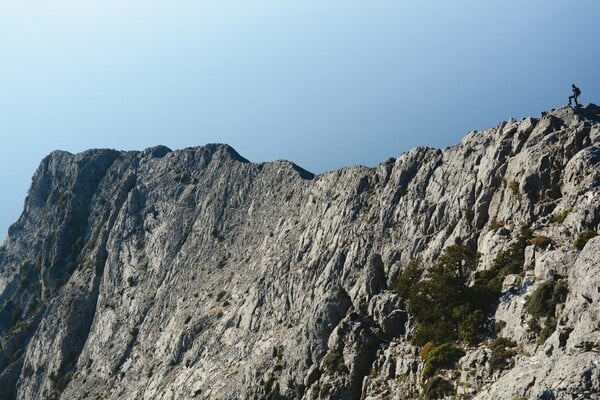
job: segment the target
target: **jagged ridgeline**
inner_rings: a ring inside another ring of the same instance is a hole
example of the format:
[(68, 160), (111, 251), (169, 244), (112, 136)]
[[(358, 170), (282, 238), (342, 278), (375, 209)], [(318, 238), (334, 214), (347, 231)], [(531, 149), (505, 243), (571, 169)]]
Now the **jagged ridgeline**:
[(600, 227), (600, 108), (591, 105), (580, 109), (563, 108), (543, 113), (541, 117), (511, 120), (489, 130), (468, 133), (460, 144), (443, 149), (417, 148), (372, 168), (350, 167), (316, 176), (289, 162), (250, 163), (225, 144), (173, 151), (159, 146), (139, 152), (92, 150), (77, 154), (56, 151), (43, 160), (33, 179), (23, 212), (0, 249), (0, 399), (413, 399), (417, 398), (538, 399), (600, 398), (600, 238), (595, 237)]

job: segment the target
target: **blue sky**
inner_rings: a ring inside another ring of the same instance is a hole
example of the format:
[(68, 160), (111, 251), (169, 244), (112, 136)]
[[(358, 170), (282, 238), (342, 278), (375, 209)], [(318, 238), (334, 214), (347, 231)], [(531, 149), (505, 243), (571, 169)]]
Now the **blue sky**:
[(533, 115), (565, 104), (573, 82), (583, 90), (581, 102), (600, 102), (600, 49), (600, 3), (596, 0), (511, 1), (479, 0), (400, 1), (334, 0), (323, 1), (139, 0), (21, 0), (0, 5), (0, 128), (3, 143), (0, 159), (0, 239), (19, 216), (32, 175), (43, 156), (56, 149), (78, 152), (92, 147), (137, 150), (162, 143), (174, 149), (214, 142), (228, 143), (251, 162), (286, 158), (315, 173), (358, 164), (372, 166), (420, 145), (442, 147), (457, 143), (468, 130), (489, 128), (506, 119)]

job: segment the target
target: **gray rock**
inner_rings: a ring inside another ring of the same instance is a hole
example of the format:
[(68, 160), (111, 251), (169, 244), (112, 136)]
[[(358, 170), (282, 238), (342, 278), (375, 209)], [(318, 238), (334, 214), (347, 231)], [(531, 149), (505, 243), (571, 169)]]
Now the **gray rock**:
[(573, 249), (565, 248), (567, 249), (561, 249), (543, 252), (536, 257), (534, 271), (536, 278), (544, 280), (551, 280), (560, 277), (567, 277), (569, 272), (568, 268), (572, 267), (575, 261), (577, 254)]
[[(521, 273), (505, 278), (505, 291), (493, 315), (504, 323), (499, 333), (520, 343), (513, 368), (490, 376), (483, 361), (489, 352), (490, 335), (473, 347), (463, 346), (467, 354), (456, 370), (444, 370), (440, 374), (466, 395), (478, 398), (540, 397), (549, 390), (555, 398), (592, 398), (600, 391), (598, 362), (600, 282), (600, 239), (591, 239), (581, 253), (571, 248), (577, 232), (600, 229), (600, 173), (598, 107), (591, 105), (575, 114), (569, 107), (551, 111), (539, 119), (511, 120), (487, 131), (471, 132), (457, 145), (443, 149), (417, 148), (374, 168), (350, 167), (316, 176), (287, 161), (251, 164), (229, 146), (216, 144), (174, 151), (161, 146), (139, 152), (92, 150), (77, 154), (54, 152), (43, 160), (35, 174), (21, 217), (11, 227), (0, 253), (0, 390), (7, 399), (60, 398), (148, 399), (287, 398), (323, 399), (408, 398), (424, 395), (423, 360), (410, 340), (416, 323), (391, 285), (401, 266), (418, 256), (426, 269), (432, 266), (444, 249), (459, 239), (481, 252), (477, 271), (488, 270), (501, 252), (509, 248), (522, 228), (532, 228), (552, 238), (554, 249), (527, 248)], [(523, 305), (538, 283), (551, 276), (569, 284), (567, 300), (555, 308), (556, 330), (543, 342), (526, 325), (532, 319)], [(552, 217), (565, 210), (571, 210), (561, 223)]]
[(506, 276), (502, 284), (502, 289), (501, 289), (503, 293), (509, 292), (518, 291), (521, 286), (521, 278), (519, 275), (515, 274), (511, 274)]

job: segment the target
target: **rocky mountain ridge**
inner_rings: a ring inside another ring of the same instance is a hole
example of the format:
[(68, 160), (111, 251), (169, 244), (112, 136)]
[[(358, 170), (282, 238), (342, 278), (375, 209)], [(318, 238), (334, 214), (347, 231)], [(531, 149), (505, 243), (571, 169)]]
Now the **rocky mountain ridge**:
[[(469, 132), (459, 144), (443, 149), (417, 148), (374, 168), (350, 167), (316, 176), (289, 162), (250, 163), (225, 144), (173, 151), (161, 146), (138, 152), (92, 150), (77, 154), (54, 152), (43, 160), (33, 179), (23, 212), (0, 250), (0, 392), (4, 398), (175, 399), (286, 398), (290, 399), (535, 398), (546, 399), (600, 398), (600, 238), (593, 237), (600, 229), (600, 107), (592, 105), (576, 110), (566, 107), (543, 113), (541, 117), (509, 120), (490, 130)], [(434, 270), (455, 245), (475, 250), (475, 262), (465, 270), (465, 287), (473, 287), (483, 275), (501, 281), (501, 291), (472, 342), (458, 339), (448, 343), (415, 344), (415, 335), (423, 326), (415, 307), (398, 283), (417, 262), (422, 268), (419, 281), (434, 281), (425, 271)], [(436, 365), (434, 356), (451, 346), (462, 353), (454, 361)], [(542, 306), (553, 300), (550, 311)]]

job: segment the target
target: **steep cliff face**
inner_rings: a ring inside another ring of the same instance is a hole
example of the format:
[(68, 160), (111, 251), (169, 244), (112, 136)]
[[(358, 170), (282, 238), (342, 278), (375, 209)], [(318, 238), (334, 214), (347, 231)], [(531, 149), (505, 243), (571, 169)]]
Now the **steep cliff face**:
[[(140, 152), (93, 150), (77, 154), (54, 152), (44, 159), (35, 175), (21, 218), (12, 226), (0, 253), (0, 394), (7, 399), (60, 398), (201, 399), (266, 398), (331, 399), (443, 397), (510, 398), (597, 398), (600, 391), (600, 238), (592, 238), (600, 228), (600, 108), (591, 105), (576, 112), (563, 108), (519, 121), (511, 120), (489, 130), (469, 133), (460, 144), (445, 149), (417, 148), (374, 168), (352, 167), (316, 176), (287, 161), (253, 164), (224, 144), (173, 151), (161, 146)], [(506, 254), (518, 254), (518, 267), (501, 276), (502, 290), (475, 341), (454, 343), (462, 352), (459, 361), (427, 373), (426, 356), (415, 344), (416, 321), (406, 298), (394, 284), (416, 258), (426, 271), (436, 264), (445, 250), (458, 243), (477, 251), (476, 263), (466, 271), (466, 286), (500, 265)], [(548, 288), (555, 289), (551, 311), (538, 312), (532, 298), (546, 305)], [(496, 363), (499, 337), (515, 341), (503, 347), (504, 362)]]

